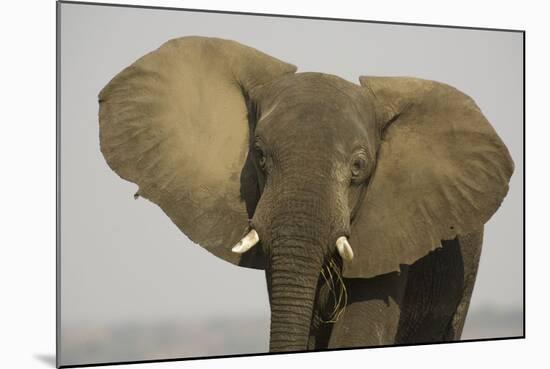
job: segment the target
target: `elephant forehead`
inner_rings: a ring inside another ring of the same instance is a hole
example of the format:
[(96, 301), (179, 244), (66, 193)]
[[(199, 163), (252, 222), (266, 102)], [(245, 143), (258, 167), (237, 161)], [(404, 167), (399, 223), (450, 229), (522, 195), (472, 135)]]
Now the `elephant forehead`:
[(266, 117), (259, 120), (256, 131), (256, 135), (269, 146), (274, 147), (282, 145), (286, 148), (293, 145), (305, 149), (322, 146), (324, 150), (335, 148), (353, 149), (358, 146), (370, 143), (368, 125), (364, 123), (365, 119), (352, 104), (347, 103), (334, 106), (321, 99), (303, 102), (294, 102), (290, 100), (286, 103), (281, 103), (273, 107)]
[(311, 103), (309, 104), (322, 103), (326, 106), (334, 108), (357, 103), (357, 100), (361, 100), (363, 96), (361, 87), (355, 84), (336, 76), (322, 73), (300, 73), (287, 76), (275, 81), (268, 87), (270, 98), (266, 99), (267, 104), (298, 104)]
[(358, 134), (357, 130), (365, 127), (364, 121), (369, 119), (373, 110), (372, 105), (359, 86), (335, 76), (321, 73), (301, 73), (296, 75), (286, 76), (263, 88), (258, 104), (259, 110), (258, 132), (274, 130), (281, 130), (290, 134), (295, 134), (299, 131), (309, 134), (343, 135), (346, 131), (354, 135)]

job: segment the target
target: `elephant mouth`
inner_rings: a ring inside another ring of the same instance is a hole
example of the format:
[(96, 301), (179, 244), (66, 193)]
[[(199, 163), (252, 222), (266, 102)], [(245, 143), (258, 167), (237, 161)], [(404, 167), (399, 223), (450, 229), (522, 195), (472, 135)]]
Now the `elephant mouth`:
[[(239, 241), (232, 247), (231, 251), (238, 254), (242, 254), (246, 252), (255, 246), (260, 242), (260, 238), (257, 231), (253, 227), (249, 227), (248, 233)], [(342, 235), (337, 238), (335, 242), (337, 252), (343, 260), (351, 261), (354, 257), (354, 253), (348, 240), (348, 235)], [(330, 270), (327, 270), (330, 276)]]
[(318, 312), (319, 318), (322, 323), (334, 323), (339, 320), (344, 313), (348, 300), (348, 294), (341, 271), (341, 263), (337, 257), (330, 257), (321, 269), (317, 290), (317, 294), (322, 307)]

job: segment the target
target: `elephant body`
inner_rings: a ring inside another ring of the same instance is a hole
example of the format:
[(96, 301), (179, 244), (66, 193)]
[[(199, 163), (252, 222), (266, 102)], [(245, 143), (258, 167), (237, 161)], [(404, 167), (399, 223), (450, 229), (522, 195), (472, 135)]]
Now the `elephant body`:
[(141, 58), (114, 77), (99, 94), (100, 148), (109, 166), (123, 178), (139, 185), (138, 194), (158, 205), (188, 238), (217, 256), (236, 265), (265, 270), (271, 313), (270, 352), (459, 340), (475, 281), (481, 248), (483, 226), (497, 210), (506, 195), (514, 166), (507, 149), (472, 98), (444, 83), (409, 77), (359, 77), (359, 85), (325, 73), (296, 73), (296, 67), (233, 41), (201, 37), (187, 37), (171, 40)]
[[(396, 272), (367, 279), (345, 279), (348, 296), (348, 302), (340, 319), (333, 323), (321, 323), (311, 329), (308, 348), (312, 350), (321, 350), (335, 348), (383, 346), (387, 345), (453, 341), (460, 340), (474, 285), (481, 251), (483, 230), (442, 242), (442, 247), (403, 269), (401, 273)], [(326, 303), (319, 302), (316, 312), (327, 310)]]

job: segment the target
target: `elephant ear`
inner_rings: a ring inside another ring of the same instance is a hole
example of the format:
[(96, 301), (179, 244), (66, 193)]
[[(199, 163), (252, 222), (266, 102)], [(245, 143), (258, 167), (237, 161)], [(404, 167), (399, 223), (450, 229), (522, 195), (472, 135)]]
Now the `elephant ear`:
[(400, 264), (411, 264), (441, 245), (441, 240), (449, 240), (481, 228), (499, 207), (508, 190), (508, 183), (513, 171), (513, 163), (507, 149), (473, 100), (451, 86), (432, 81), (398, 77), (360, 77), (360, 83), (374, 102), (377, 122), (381, 134), (377, 157), (377, 163), (352, 226), (350, 242), (356, 252), (353, 261), (344, 265), (344, 276), (366, 278), (400, 270)]
[(248, 164), (249, 142), (249, 125), (246, 95), (251, 89), (288, 73), (294, 73), (297, 68), (234, 41), (200, 37), (184, 37), (168, 41), (156, 50), (142, 57), (114, 77), (99, 94), (100, 148), (109, 166), (122, 178), (139, 185), (138, 195), (148, 199), (159, 206), (183, 233), (192, 240), (222, 259), (241, 266), (263, 268), (262, 248), (255, 248), (241, 256), (230, 251), (247, 230), (250, 206), (255, 207), (257, 184)]

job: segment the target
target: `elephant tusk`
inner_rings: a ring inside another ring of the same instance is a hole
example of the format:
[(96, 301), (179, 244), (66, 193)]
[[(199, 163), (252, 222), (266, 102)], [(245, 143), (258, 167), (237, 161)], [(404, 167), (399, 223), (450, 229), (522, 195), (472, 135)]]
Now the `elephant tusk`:
[(244, 237), (232, 248), (232, 252), (236, 253), (241, 254), (247, 251), (257, 244), (259, 242), (259, 238), (258, 234), (256, 230), (252, 230)]
[(342, 236), (343, 237), (339, 237), (336, 241), (336, 247), (342, 259), (349, 261), (353, 259), (354, 255), (353, 251), (346, 237)]

